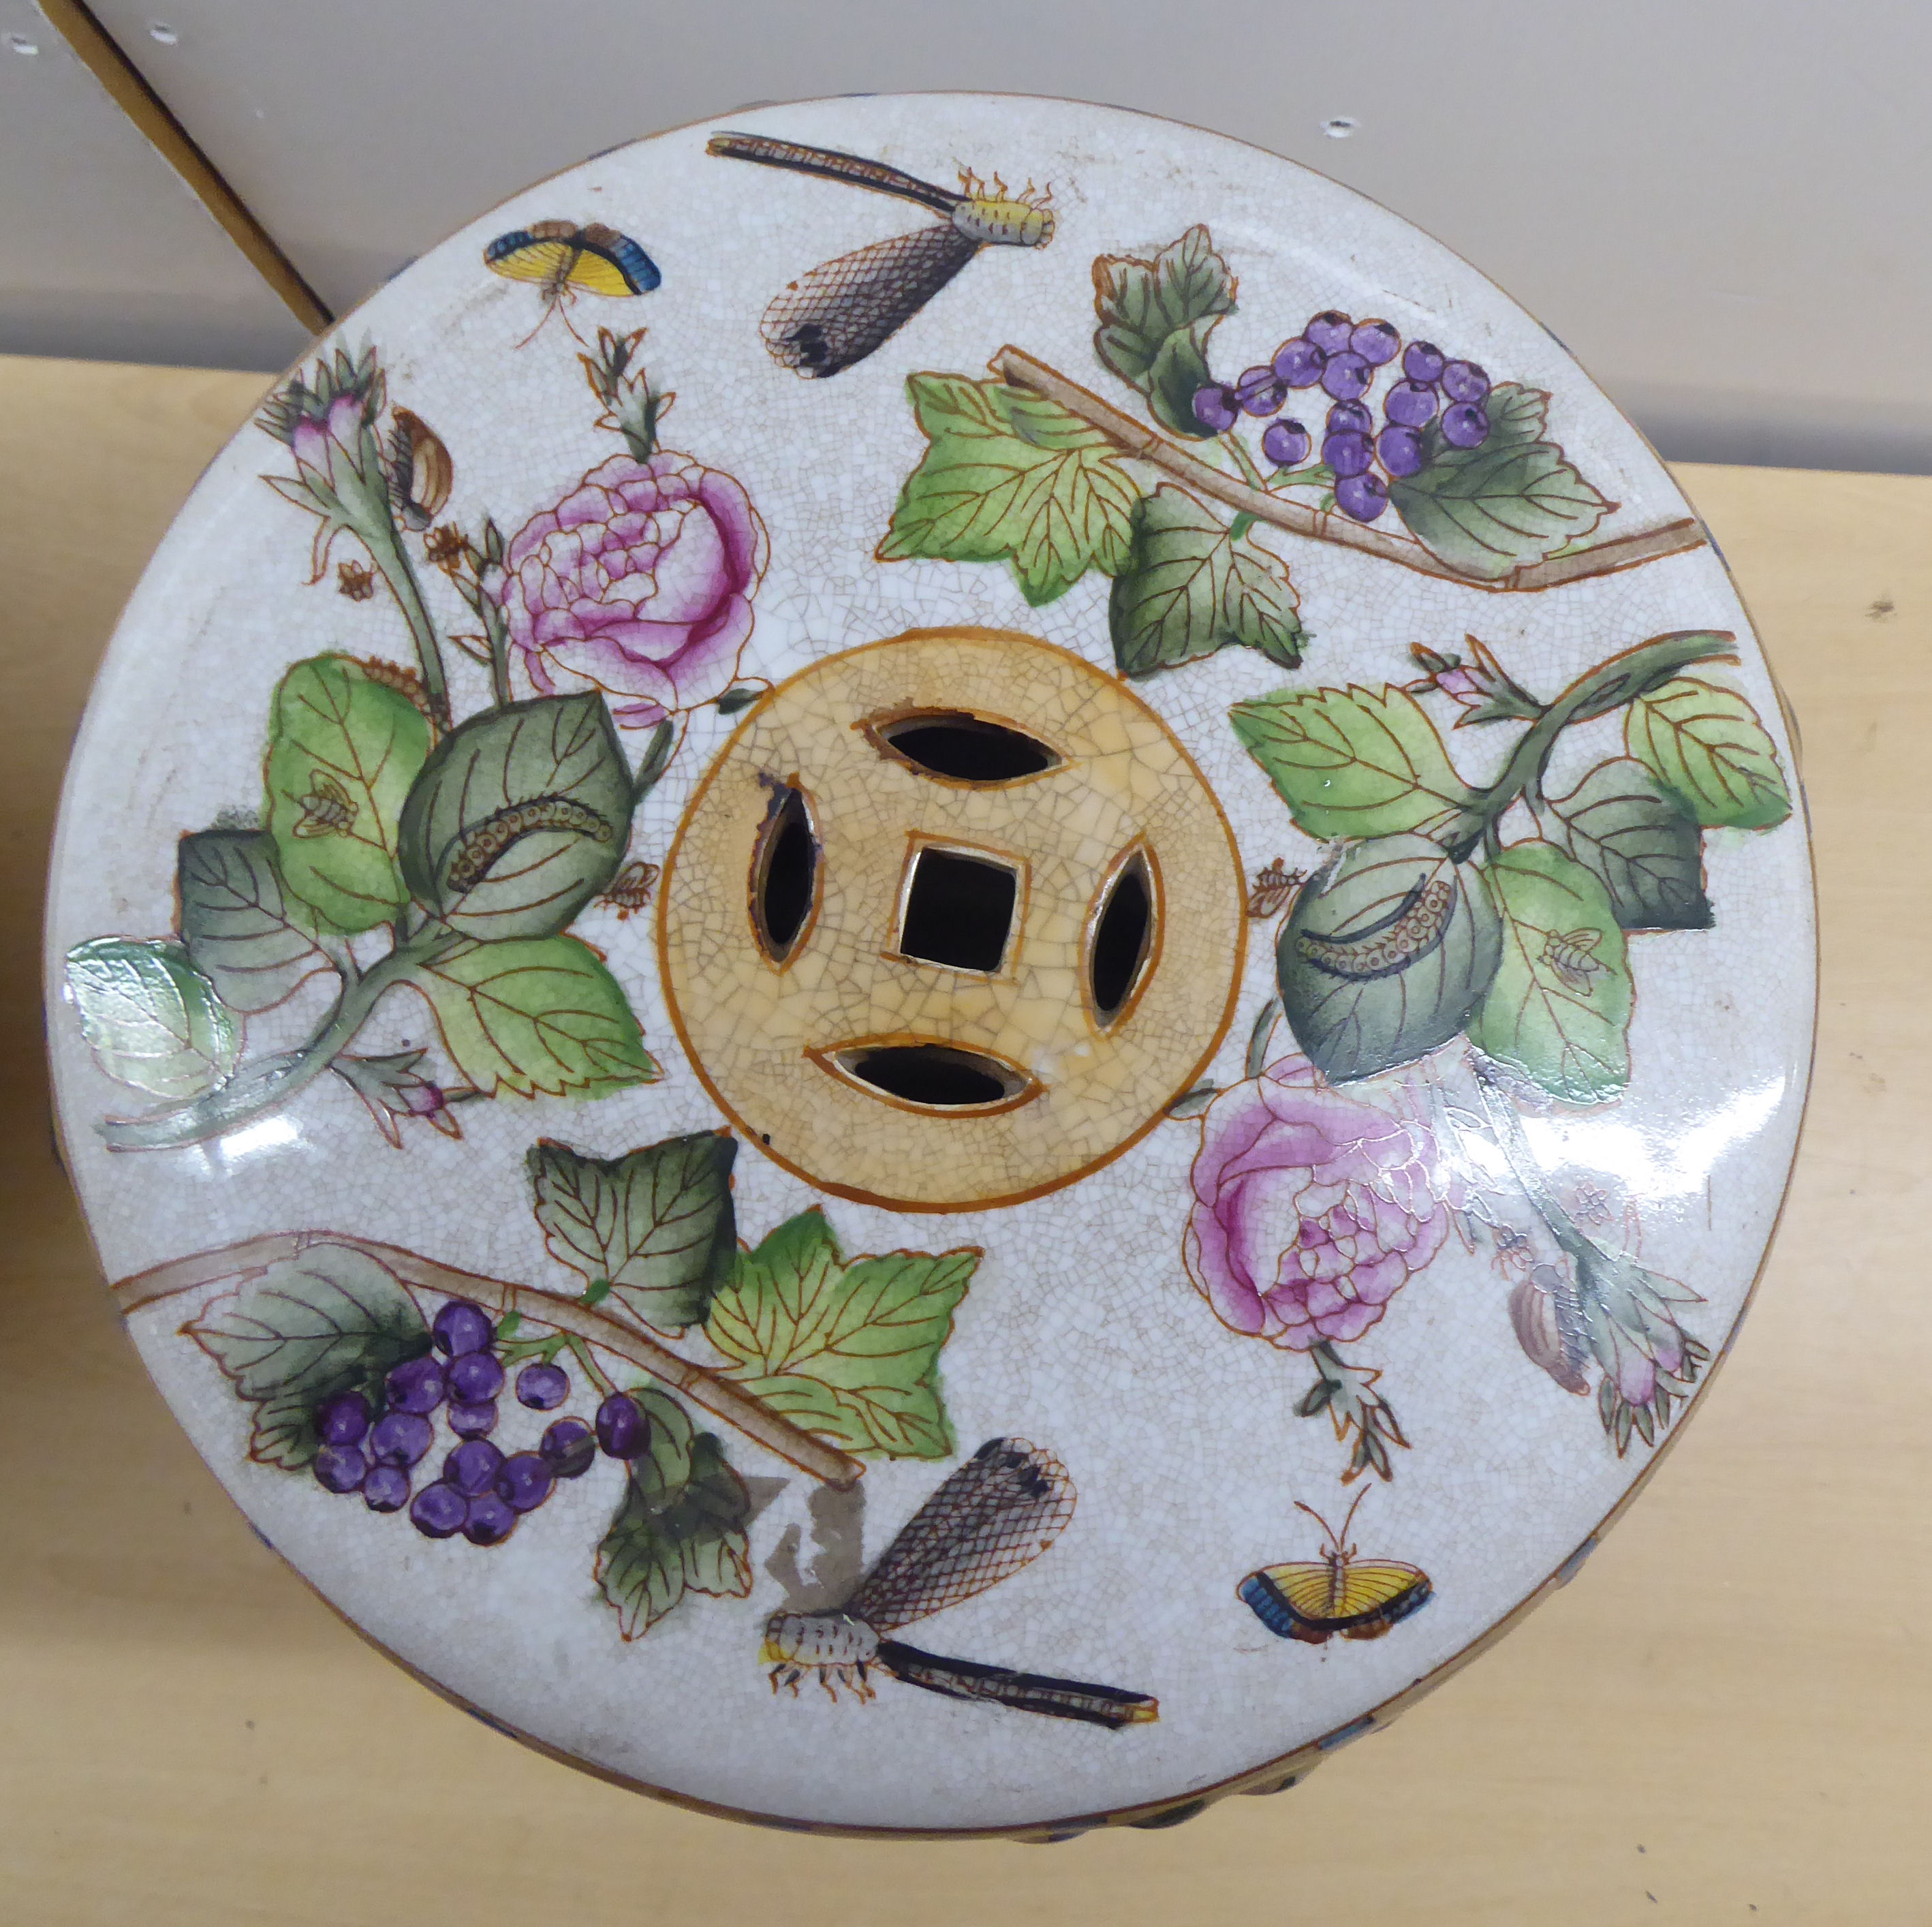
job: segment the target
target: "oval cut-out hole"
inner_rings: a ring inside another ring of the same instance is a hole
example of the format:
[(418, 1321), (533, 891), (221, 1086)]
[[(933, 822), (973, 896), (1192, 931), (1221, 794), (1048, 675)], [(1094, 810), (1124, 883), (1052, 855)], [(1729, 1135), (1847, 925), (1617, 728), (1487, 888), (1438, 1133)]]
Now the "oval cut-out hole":
[(754, 855), (750, 888), (753, 920), (760, 946), (773, 961), (782, 962), (790, 956), (810, 917), (817, 887), (819, 854), (804, 794), (796, 785), (785, 785), (762, 824)]
[(1154, 929), (1154, 896), (1144, 854), (1137, 852), (1112, 879), (1095, 922), (1088, 962), (1090, 989), (1095, 1013), (1103, 1025), (1113, 1022), (1130, 1000), (1150, 952)]
[(1027, 1080), (999, 1060), (954, 1046), (934, 1043), (863, 1046), (838, 1053), (835, 1061), (848, 1076), (903, 1102), (935, 1110), (963, 1111), (1005, 1103), (1028, 1090)]
[(1045, 743), (1019, 730), (963, 712), (923, 712), (898, 717), (873, 726), (874, 740), (882, 749), (922, 773), (955, 782), (994, 785), (1018, 781), (1055, 767), (1062, 759)]

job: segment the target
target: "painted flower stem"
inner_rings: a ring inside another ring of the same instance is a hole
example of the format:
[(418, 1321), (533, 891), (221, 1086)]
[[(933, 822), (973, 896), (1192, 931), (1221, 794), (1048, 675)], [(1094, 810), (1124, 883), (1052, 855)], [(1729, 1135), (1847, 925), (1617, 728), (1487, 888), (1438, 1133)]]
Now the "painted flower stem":
[(314, 1230), (266, 1235), (173, 1260), (116, 1283), (112, 1289), (123, 1317), (164, 1300), (212, 1284), (254, 1276), (318, 1244), (335, 1244), (362, 1252), (418, 1290), (471, 1299), (494, 1312), (515, 1311), (633, 1364), (808, 1475), (832, 1487), (849, 1487), (864, 1475), (863, 1463), (815, 1436), (730, 1381), (674, 1353), (636, 1326), (560, 1294), (465, 1271), (392, 1245), (350, 1234)]
[(1736, 662), (1735, 636), (1729, 632), (1696, 631), (1660, 635), (1600, 664), (1580, 677), (1546, 707), (1520, 738), (1501, 776), (1486, 790), (1447, 848), (1456, 861), (1464, 860), (1481, 841), (1496, 854), (1500, 818), (1520, 797), (1540, 800), (1542, 781), (1556, 741), (1564, 728), (1608, 713), (1674, 677), (1686, 667), (1700, 662)]
[(412, 563), (392, 522), (386, 517), (380, 526), (358, 518), (352, 530), (363, 540), (409, 628), (416, 651), (425, 698), (436, 731), (446, 734), (452, 725), (452, 713), (438, 634), (425, 602)]
[(324, 1073), (359, 1032), (382, 996), (451, 939), (448, 931), (432, 925), (398, 947), (343, 989), (332, 1010), (305, 1046), (239, 1072), (220, 1088), (186, 1106), (143, 1118), (108, 1120), (98, 1127), (111, 1151), (137, 1151), (179, 1148), (224, 1135), (278, 1108)]
[(1316, 1383), (1297, 1408), (1301, 1416), (1312, 1416), (1325, 1409), (1329, 1412), (1338, 1439), (1346, 1440), (1353, 1434), (1355, 1442), (1349, 1464), (1341, 1480), (1345, 1485), (1370, 1469), (1386, 1482), (1393, 1480), (1390, 1447), (1408, 1448), (1391, 1406), (1372, 1389), (1381, 1373), (1376, 1369), (1354, 1365), (1342, 1358), (1331, 1341), (1324, 1340), (1311, 1347), (1308, 1355), (1318, 1375)]
[(1525, 566), (1496, 581), (1484, 581), (1459, 573), (1440, 561), (1419, 542), (1308, 506), (1216, 470), (1181, 446), (1016, 347), (1002, 347), (988, 364), (992, 371), (1008, 382), (1036, 392), (1096, 428), (1130, 457), (1149, 462), (1224, 506), (1289, 533), (1343, 546), (1466, 587), (1490, 592), (1532, 592), (1609, 574), (1708, 545), (1708, 536), (1695, 517), (1679, 518)]

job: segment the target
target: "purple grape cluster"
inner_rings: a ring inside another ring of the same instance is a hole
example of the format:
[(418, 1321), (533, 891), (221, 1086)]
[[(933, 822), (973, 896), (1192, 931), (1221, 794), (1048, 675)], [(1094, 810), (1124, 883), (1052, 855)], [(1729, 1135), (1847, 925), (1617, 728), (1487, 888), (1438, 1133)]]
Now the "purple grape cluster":
[[(497, 1400), (507, 1376), (496, 1348), (496, 1328), (483, 1308), (469, 1300), (451, 1300), (438, 1313), (431, 1327), (432, 1352), (400, 1363), (388, 1373), (375, 1401), (362, 1391), (344, 1391), (323, 1401), (314, 1415), (320, 1445), (312, 1465), (317, 1482), (332, 1493), (361, 1493), (370, 1511), (387, 1514), (408, 1507), (411, 1523), (427, 1537), (441, 1539), (460, 1532), (472, 1544), (489, 1547), (506, 1541), (523, 1514), (542, 1505), (561, 1479), (578, 1478), (590, 1468), (599, 1450), (622, 1460), (638, 1457), (650, 1444), (650, 1421), (634, 1397), (614, 1391), (599, 1406), (593, 1426), (571, 1416), (550, 1424), (536, 1449), (506, 1454), (489, 1437), (498, 1423)], [(570, 1396), (569, 1376), (553, 1361), (532, 1361), (518, 1372), (514, 1388), (518, 1403), (534, 1411), (553, 1411)], [(412, 1491), (412, 1475), (429, 1454), (436, 1439), (433, 1416), (440, 1408), (458, 1442), (443, 1457), (436, 1477)]]
[[(1262, 455), (1278, 470), (1298, 467), (1308, 459), (1315, 438), (1302, 421), (1282, 415), (1291, 392), (1318, 389), (1329, 398), (1320, 449), (1321, 460), (1334, 474), (1336, 505), (1357, 521), (1373, 522), (1388, 506), (1388, 482), (1416, 474), (1424, 465), (1423, 431), (1439, 413), (1438, 434), (1450, 447), (1474, 449), (1491, 431), (1486, 404), (1491, 385), (1485, 371), (1472, 362), (1449, 359), (1430, 342), (1403, 343), (1394, 326), (1378, 317), (1358, 321), (1331, 310), (1312, 317), (1300, 335), (1282, 344), (1269, 364), (1249, 368), (1233, 384), (1209, 383), (1196, 390), (1192, 406), (1197, 421), (1216, 434), (1233, 429), (1241, 415), (1274, 418), (1262, 434)], [(1383, 421), (1379, 430), (1367, 399), (1380, 374), (1400, 354), (1400, 377), (1380, 396)]]

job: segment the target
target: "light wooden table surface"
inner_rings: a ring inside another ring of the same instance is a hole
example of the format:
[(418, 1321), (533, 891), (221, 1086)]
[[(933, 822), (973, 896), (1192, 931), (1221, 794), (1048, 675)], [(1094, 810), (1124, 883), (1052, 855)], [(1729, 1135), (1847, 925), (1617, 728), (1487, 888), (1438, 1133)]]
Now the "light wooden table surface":
[(1679, 1448), (1577, 1582), (1386, 1734), (1339, 1755), (1285, 1796), (1228, 1800), (1172, 1832), (1108, 1833), (1052, 1847), (824, 1841), (713, 1821), (621, 1792), (544, 1760), (452, 1710), (367, 1649), (256, 1540), (175, 1427), (119, 1333), (50, 1145), (38, 1003), (38, 913), (58, 776), (91, 673), (122, 599), (202, 464), (245, 416), (262, 384), (254, 377), (0, 359), (0, 872), (18, 908), (0, 941), (0, 1919), (11, 1927), (478, 1927), (580, 1920), (848, 1927), (1325, 1920), (1504, 1923), (1932, 1922), (1932, 1292), (1927, 1274), (1932, 752), (1932, 480), (1693, 467), (1682, 479), (1724, 545), (1800, 720), (1821, 887), (1824, 972), (1816, 1087), (1784, 1226), (1754, 1313)]

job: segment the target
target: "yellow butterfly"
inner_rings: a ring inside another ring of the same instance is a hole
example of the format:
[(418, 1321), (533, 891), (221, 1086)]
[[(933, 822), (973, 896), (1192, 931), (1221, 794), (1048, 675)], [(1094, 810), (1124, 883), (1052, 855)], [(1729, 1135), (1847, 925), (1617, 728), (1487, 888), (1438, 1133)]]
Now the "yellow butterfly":
[(507, 278), (540, 284), (544, 296), (544, 320), (580, 291), (611, 297), (632, 297), (650, 293), (661, 284), (660, 271), (641, 246), (632, 238), (599, 223), (580, 227), (566, 221), (542, 221), (498, 236), (484, 249), (484, 264), (493, 272)]
[(1276, 1635), (1321, 1645), (1337, 1634), (1352, 1640), (1377, 1638), (1426, 1604), (1432, 1595), (1431, 1581), (1419, 1568), (1397, 1560), (1358, 1560), (1355, 1546), (1342, 1544), (1364, 1493), (1358, 1496), (1338, 1535), (1313, 1509), (1298, 1500), (1296, 1505), (1322, 1526), (1328, 1545), (1321, 1559), (1281, 1563), (1250, 1574), (1238, 1586), (1238, 1595)]

